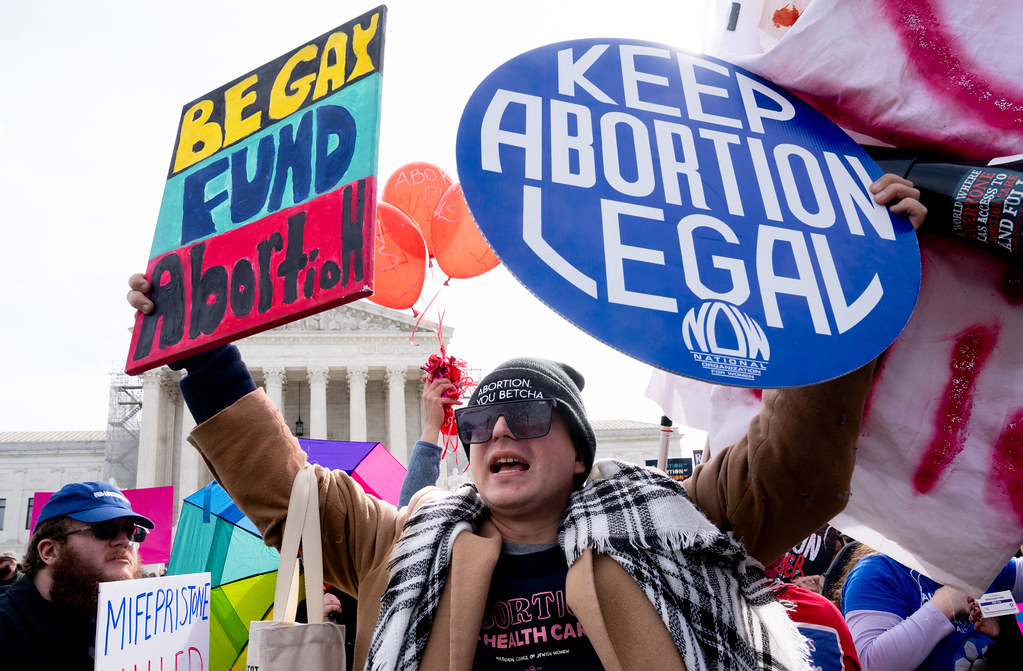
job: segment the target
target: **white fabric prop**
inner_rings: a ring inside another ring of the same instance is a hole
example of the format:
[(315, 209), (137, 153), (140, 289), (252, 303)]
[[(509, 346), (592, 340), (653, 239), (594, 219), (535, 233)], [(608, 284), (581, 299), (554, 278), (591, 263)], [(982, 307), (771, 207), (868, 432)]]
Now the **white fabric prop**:
[(965, 158), (984, 159), (1023, 153), (1023, 59), (1012, 57), (1018, 53), (1019, 32), (1008, 27), (1020, 25), (1023, 7), (1017, 0), (986, 0), (977, 3), (958, 0), (814, 0), (794, 3), (789, 0), (718, 0), (714, 30), (720, 41), (709, 53), (744, 67), (799, 95), (841, 126), (904, 149), (948, 152)]
[[(836, 528), (945, 584), (957, 586), (973, 594), (982, 594), (1023, 541), (1023, 346), (1019, 343), (1023, 330), (1023, 280), (1006, 265), (964, 242), (921, 234), (923, 280), (917, 308), (902, 334), (889, 349), (869, 397), (852, 482), (852, 497), (845, 511), (831, 522)], [(646, 395), (662, 404), (665, 415), (709, 431), (711, 455), (741, 437), (759, 408), (759, 391), (720, 387), (655, 370)]]

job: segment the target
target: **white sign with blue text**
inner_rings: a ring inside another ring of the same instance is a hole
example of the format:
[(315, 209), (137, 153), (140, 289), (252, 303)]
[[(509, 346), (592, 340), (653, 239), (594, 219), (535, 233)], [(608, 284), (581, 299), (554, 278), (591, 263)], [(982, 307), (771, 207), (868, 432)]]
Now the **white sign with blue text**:
[(125, 669), (172, 669), (176, 671), (205, 671), (209, 669), (209, 650), (211, 586), (209, 573), (191, 574), (100, 583), (95, 649), (95, 671), (121, 671)]
[(519, 55), (496, 70), (475, 90), (462, 115), (457, 138), (458, 174), (467, 203), (486, 239), (508, 269), (539, 298), (591, 335), (640, 360), (687, 376), (725, 384), (763, 388), (797, 386), (834, 378), (875, 358), (898, 336), (913, 310), (921, 277), (916, 236), (907, 220), (874, 203), (866, 187), (882, 173), (861, 148), (832, 122), (788, 92), (727, 62), (653, 43), (616, 39), (588, 39), (553, 44)]

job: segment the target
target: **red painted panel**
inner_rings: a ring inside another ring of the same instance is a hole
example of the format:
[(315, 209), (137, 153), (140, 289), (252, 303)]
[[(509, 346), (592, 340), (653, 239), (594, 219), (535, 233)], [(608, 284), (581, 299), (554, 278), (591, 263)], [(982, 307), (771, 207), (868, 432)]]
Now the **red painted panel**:
[(125, 372), (133, 375), (194, 353), (372, 294), (374, 267), (374, 237), (376, 178), (371, 176), (240, 228), (178, 249), (150, 261), (146, 274), (153, 286), (150, 296), (158, 308), (154, 314), (137, 316)]

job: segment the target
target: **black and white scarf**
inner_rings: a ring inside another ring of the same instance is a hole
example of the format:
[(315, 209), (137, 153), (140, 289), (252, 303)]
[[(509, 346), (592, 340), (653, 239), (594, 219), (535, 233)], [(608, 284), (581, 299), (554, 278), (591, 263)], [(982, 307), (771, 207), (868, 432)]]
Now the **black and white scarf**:
[[(687, 668), (750, 671), (758, 669), (785, 670), (809, 669), (807, 644), (770, 590), (759, 563), (747, 557), (741, 544), (712, 524), (690, 501), (681, 484), (655, 471), (611, 459), (598, 462), (599, 477), (574, 493), (559, 529), (559, 541), (570, 567), (587, 547), (618, 562), (644, 591), (666, 625)], [(476, 528), (489, 512), (473, 485), (465, 485), (450, 496), (422, 505), (407, 522), (390, 558), (391, 575), (371, 643), (366, 669), (376, 671), (416, 669), (433, 624), (434, 614), (446, 581), (454, 540), (459, 532)]]

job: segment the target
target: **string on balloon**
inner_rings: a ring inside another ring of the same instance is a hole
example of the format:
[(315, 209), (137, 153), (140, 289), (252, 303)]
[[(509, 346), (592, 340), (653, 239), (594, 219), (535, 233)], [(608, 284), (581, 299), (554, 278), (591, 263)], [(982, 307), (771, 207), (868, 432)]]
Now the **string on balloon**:
[[(427, 362), (420, 368), (426, 373), (422, 381), (427, 382), (439, 379), (447, 379), (454, 387), (445, 393), (443, 397), (461, 401), (465, 395), (470, 393), (476, 384), (468, 372), (468, 367), (465, 361), (452, 355), (448, 355), (443, 340), (443, 323), (444, 311), (438, 311), (437, 335), (441, 354), (431, 354)], [(451, 452), (455, 453), (456, 468), (459, 464), (459, 445), (453, 405), (444, 405), (444, 418), (441, 428), (442, 460)], [(428, 310), (440, 293), (439, 289), (418, 317), (415, 328), (417, 328)], [(467, 463), (462, 469), (463, 473), (468, 467)]]

